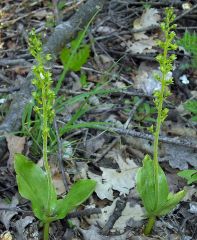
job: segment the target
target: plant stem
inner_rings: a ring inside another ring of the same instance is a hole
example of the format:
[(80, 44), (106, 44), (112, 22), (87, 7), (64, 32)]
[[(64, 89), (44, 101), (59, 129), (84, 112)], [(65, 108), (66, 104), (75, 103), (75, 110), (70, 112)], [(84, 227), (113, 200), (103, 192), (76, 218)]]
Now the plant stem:
[(42, 94), (43, 112), (43, 124), (42, 128), (43, 146), (43, 155), (44, 167), (46, 171), (47, 176), (48, 188), (47, 208), (47, 215), (50, 216), (50, 211), (51, 211), (50, 207), (51, 197), (51, 188), (52, 180), (50, 168), (48, 161), (47, 147), (48, 139), (48, 121), (47, 104), (46, 87), (44, 81), (42, 84)]
[[(158, 114), (157, 118), (156, 129), (154, 135), (153, 160), (154, 172), (155, 190), (155, 196), (156, 200), (155, 204), (155, 208), (157, 208), (159, 193), (159, 186), (158, 177), (159, 173), (158, 172), (159, 168), (158, 157), (158, 153), (159, 137), (162, 121), (162, 113), (164, 97), (164, 93), (166, 85), (165, 83), (166, 79), (166, 75), (167, 75), (166, 71), (162, 71), (161, 83), (160, 98), (158, 108)], [(167, 57), (168, 47), (168, 41), (167, 44), (166, 44), (163, 52), (164, 60), (163, 64), (164, 64), (165, 67)]]
[(48, 240), (49, 238), (49, 222), (45, 222), (47, 223), (44, 223), (44, 240)]
[(150, 218), (149, 216), (148, 222), (144, 230), (144, 234), (147, 235), (149, 235), (154, 225), (156, 217), (155, 216), (151, 216)]

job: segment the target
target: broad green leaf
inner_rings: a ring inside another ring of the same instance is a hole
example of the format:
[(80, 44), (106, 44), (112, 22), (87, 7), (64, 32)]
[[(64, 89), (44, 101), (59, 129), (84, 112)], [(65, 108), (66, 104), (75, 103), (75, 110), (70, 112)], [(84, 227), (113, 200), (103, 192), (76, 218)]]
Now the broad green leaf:
[(74, 184), (73, 185), (71, 189), (68, 193), (64, 199), (62, 199), (58, 200), (57, 204), (56, 213), (57, 211), (56, 219), (61, 219), (63, 218), (70, 212), (82, 203), (89, 198), (89, 197), (93, 192), (94, 191), (96, 186), (96, 182), (94, 180), (86, 179), (82, 179), (84, 180), (80, 180)]
[(186, 192), (187, 191), (183, 190), (175, 194), (171, 193), (169, 193), (167, 201), (164, 205), (165, 206), (162, 206), (158, 212), (157, 216), (160, 216), (168, 214), (169, 212), (173, 210), (176, 206), (184, 197), (186, 193)]
[(197, 100), (191, 100), (187, 101), (184, 105), (185, 109), (189, 111), (194, 114), (197, 114)]
[(84, 32), (81, 32), (76, 39), (71, 42), (71, 47), (69, 48), (65, 48), (61, 51), (60, 56), (61, 61), (64, 66), (64, 68), (68, 70), (79, 71), (81, 67), (82, 66), (86, 63), (90, 53), (90, 46), (87, 44), (81, 44), (85, 36)]
[(150, 114), (150, 105), (146, 103), (144, 103), (144, 106), (145, 112), (147, 115)]
[(73, 58), (70, 64), (70, 69), (74, 71), (79, 71), (81, 68), (87, 61), (89, 57), (90, 53), (90, 49), (89, 45), (84, 45), (83, 48), (80, 49)]
[(184, 170), (180, 172), (179, 171), (178, 176), (182, 177), (186, 179), (188, 184), (190, 184), (196, 182), (197, 182), (197, 170)]
[[(40, 167), (23, 155), (21, 154), (16, 154), (15, 157), (14, 167), (17, 175), (16, 176), (19, 191), (21, 195), (21, 196), (31, 201), (32, 205), (32, 208), (34, 213), (37, 218), (43, 221), (45, 221), (46, 217), (45, 218), (46, 209), (48, 198), (48, 194), (49, 188), (46, 174)], [(53, 184), (51, 187), (51, 197), (50, 206), (51, 212), (56, 206), (57, 200), (57, 196)]]
[(137, 189), (143, 202), (145, 208), (149, 216), (150, 215), (155, 215), (159, 207), (163, 205), (166, 201), (169, 193), (168, 186), (165, 174), (164, 173), (160, 166), (159, 166), (158, 187), (158, 199), (156, 199), (156, 191), (155, 187), (154, 170), (153, 161), (150, 157), (149, 155), (146, 155), (143, 161), (143, 167), (142, 167), (138, 170), (137, 177)]
[(156, 119), (151, 117), (146, 117), (145, 116), (144, 121), (149, 122), (156, 122)]
[(197, 114), (196, 116), (194, 116), (190, 119), (194, 122), (197, 122)]

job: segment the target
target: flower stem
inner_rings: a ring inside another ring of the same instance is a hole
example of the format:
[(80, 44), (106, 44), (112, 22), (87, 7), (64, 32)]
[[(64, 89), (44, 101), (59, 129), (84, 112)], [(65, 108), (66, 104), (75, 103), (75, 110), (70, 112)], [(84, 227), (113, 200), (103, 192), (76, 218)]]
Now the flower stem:
[[(153, 155), (153, 159), (154, 173), (155, 191), (155, 199), (156, 199), (155, 204), (155, 208), (156, 210), (158, 203), (159, 199), (159, 180), (158, 182), (159, 170), (158, 154), (159, 142), (159, 137), (162, 121), (162, 113), (164, 97), (164, 92), (166, 87), (165, 80), (166, 82), (167, 73), (166, 71), (162, 71), (161, 84), (160, 96), (160, 100), (158, 106), (158, 113), (156, 125), (156, 130), (154, 134), (154, 138)], [(167, 60), (168, 46), (168, 42), (167, 42), (164, 48), (163, 55), (164, 59), (163, 64), (165, 67)]]
[(156, 216), (155, 218), (155, 216), (151, 216), (150, 218), (149, 216), (148, 222), (144, 230), (144, 234), (146, 235), (149, 235), (150, 234), (155, 223)]
[(42, 86), (42, 94), (43, 112), (43, 124), (42, 128), (43, 146), (43, 155), (44, 167), (46, 171), (48, 185), (48, 189), (47, 206), (47, 215), (50, 216), (50, 211), (51, 211), (50, 207), (51, 197), (51, 188), (52, 180), (50, 168), (48, 161), (47, 147), (48, 139), (48, 119), (47, 104), (47, 100), (45, 83), (43, 81)]
[(44, 240), (48, 240), (49, 238), (49, 222), (45, 222), (47, 223), (44, 223)]

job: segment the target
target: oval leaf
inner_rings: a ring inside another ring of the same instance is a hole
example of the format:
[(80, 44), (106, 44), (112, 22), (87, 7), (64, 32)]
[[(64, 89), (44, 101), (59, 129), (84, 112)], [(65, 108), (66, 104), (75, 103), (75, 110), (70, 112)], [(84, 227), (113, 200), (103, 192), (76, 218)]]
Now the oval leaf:
[(96, 186), (96, 182), (93, 180), (88, 179), (84, 179), (82, 180), (77, 181), (79, 182), (74, 183), (71, 189), (68, 193), (64, 199), (62, 199), (58, 200), (57, 205), (57, 209), (56, 207), (57, 213), (57, 218), (55, 219), (61, 219), (63, 218), (70, 212), (82, 203), (89, 198), (89, 197), (93, 192), (94, 191)]
[(151, 159), (149, 155), (146, 155), (143, 161), (143, 167), (142, 167), (138, 170), (137, 177), (137, 189), (143, 202), (145, 208), (149, 216), (150, 215), (154, 215), (156, 214), (158, 209), (166, 202), (169, 192), (166, 177), (163, 171), (159, 165), (159, 170), (158, 175), (159, 173), (158, 180), (158, 199), (156, 199), (155, 187), (154, 170), (153, 160)]
[(186, 194), (186, 192), (187, 191), (183, 190), (175, 194), (171, 193), (170, 192), (166, 203), (164, 206), (163, 205), (160, 211), (159, 209), (157, 216), (160, 216), (168, 214), (168, 213), (174, 209), (179, 202), (183, 199)]
[[(37, 218), (43, 221), (47, 218), (45, 216), (48, 197), (48, 190), (49, 192), (48, 185), (47, 176), (45, 172), (37, 165), (22, 154), (16, 154), (15, 156), (15, 160), (14, 165), (16, 173), (16, 178), (18, 186), (19, 191), (22, 197), (23, 197), (31, 201), (32, 205), (32, 208), (34, 213)], [(51, 197), (50, 208), (53, 209), (56, 207), (57, 197), (54, 187), (55, 186), (51, 186)]]

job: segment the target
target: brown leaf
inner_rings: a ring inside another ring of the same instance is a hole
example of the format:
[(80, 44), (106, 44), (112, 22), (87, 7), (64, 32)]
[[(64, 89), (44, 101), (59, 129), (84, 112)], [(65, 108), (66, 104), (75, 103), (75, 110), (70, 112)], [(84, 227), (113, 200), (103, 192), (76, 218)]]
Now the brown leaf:
[(60, 195), (66, 192), (66, 191), (62, 178), (61, 174), (57, 173), (55, 174), (54, 174), (52, 178), (53, 178), (53, 183), (56, 189), (57, 194)]
[(12, 167), (14, 160), (14, 155), (17, 153), (22, 153), (24, 149), (26, 140), (26, 137), (20, 137), (12, 135), (6, 135), (6, 139), (8, 147), (9, 153), (10, 153), (8, 161), (8, 166)]
[(0, 235), (0, 240), (12, 240), (13, 239), (11, 233), (8, 231), (6, 231)]

